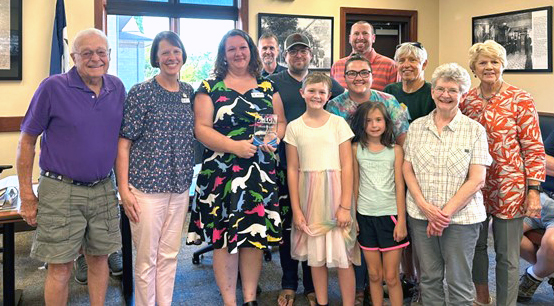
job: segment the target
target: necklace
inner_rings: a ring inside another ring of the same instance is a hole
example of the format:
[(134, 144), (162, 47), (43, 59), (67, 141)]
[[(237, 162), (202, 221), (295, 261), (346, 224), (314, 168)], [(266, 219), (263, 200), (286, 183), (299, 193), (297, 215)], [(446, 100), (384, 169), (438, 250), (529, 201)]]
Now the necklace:
[(500, 86), (494, 94), (489, 97), (488, 98), (483, 95), (482, 82), (479, 87), (480, 88), (480, 92), (479, 97), (482, 99), (486, 100), (487, 102), (497, 95), (498, 95), (502, 87), (503, 87), (503, 80)]

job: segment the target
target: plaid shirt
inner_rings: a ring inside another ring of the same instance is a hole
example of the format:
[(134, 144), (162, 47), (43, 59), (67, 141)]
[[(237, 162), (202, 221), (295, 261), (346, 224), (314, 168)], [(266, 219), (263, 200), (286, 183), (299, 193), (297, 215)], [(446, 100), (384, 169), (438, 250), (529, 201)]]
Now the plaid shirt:
[[(474, 164), (487, 166), (491, 164), (492, 159), (488, 152), (487, 138), (485, 129), (477, 122), (464, 115), (459, 111), (448, 125), (444, 127), (440, 136), (433, 119), (436, 109), (428, 115), (420, 118), (413, 122), (410, 126), (404, 146), (405, 153), (404, 157), (405, 161), (411, 162), (417, 182), (426, 201), (430, 204), (442, 209), (466, 181), (468, 176), (470, 165)], [(451, 224), (472, 224), (484, 221), (486, 216), (482, 193), (478, 191), (471, 198), (468, 204), (454, 215), (451, 219)], [(426, 220), (426, 216), (422, 213), (412, 197), (411, 192), (408, 192), (407, 201), (407, 212), (412, 218)]]
[[(386, 85), (401, 81), (397, 73), (397, 65), (393, 60), (385, 56), (378, 54), (373, 48), (372, 51), (364, 54), (364, 56), (371, 62), (372, 78), (373, 80), (371, 88), (376, 90), (383, 91)], [(350, 56), (340, 59), (333, 64), (330, 73), (331, 77), (335, 79), (342, 87), (347, 88), (344, 74), (346, 61), (354, 54), (353, 52)]]

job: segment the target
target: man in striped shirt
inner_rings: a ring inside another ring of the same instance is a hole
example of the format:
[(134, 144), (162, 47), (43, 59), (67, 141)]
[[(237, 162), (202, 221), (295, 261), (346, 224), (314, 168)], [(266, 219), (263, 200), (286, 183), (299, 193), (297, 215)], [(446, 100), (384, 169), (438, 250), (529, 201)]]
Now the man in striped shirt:
[(386, 85), (400, 81), (397, 75), (397, 65), (393, 60), (385, 56), (378, 54), (373, 48), (373, 44), (375, 41), (375, 35), (373, 27), (367, 21), (358, 21), (352, 26), (349, 40), (352, 47), (352, 52), (349, 56), (340, 59), (334, 63), (331, 69), (330, 74), (341, 86), (346, 88), (346, 83), (344, 74), (346, 61), (354, 54), (358, 54), (362, 55), (370, 61), (373, 80), (372, 89), (383, 91)]

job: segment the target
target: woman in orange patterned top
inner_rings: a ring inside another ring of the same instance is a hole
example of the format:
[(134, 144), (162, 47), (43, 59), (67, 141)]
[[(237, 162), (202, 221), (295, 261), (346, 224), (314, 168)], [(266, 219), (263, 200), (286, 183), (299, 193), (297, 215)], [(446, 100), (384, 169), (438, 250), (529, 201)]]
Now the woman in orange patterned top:
[[(519, 246), (522, 236), (523, 216), (539, 216), (541, 207), (538, 189), (539, 183), (545, 180), (545, 153), (540, 132), (538, 118), (533, 99), (529, 93), (505, 82), (502, 77), (503, 72), (507, 65), (506, 50), (499, 44), (491, 40), (482, 43), (476, 43), (469, 50), (469, 65), (475, 76), (480, 80), (480, 84), (469, 92), (460, 107), (464, 114), (482, 124), (487, 132), (490, 154), (493, 158), (493, 162), (488, 170), (486, 183), (483, 189), (484, 201), (488, 214), (492, 216), (496, 256), (496, 284), (498, 305), (516, 305), (519, 271)], [(476, 289), (476, 298), (473, 305), (494, 305), (488, 289), (488, 265), (487, 244), (489, 217), (483, 225), (477, 245), (473, 265), (473, 279)]]

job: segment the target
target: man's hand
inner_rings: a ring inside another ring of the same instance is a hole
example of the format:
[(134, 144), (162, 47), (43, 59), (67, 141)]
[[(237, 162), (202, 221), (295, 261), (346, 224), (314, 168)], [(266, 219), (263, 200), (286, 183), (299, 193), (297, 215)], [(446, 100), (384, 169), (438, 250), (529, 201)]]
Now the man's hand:
[(33, 193), (33, 195), (26, 197), (22, 197), (21, 200), (20, 215), (22, 216), (23, 220), (27, 222), (30, 226), (36, 226), (37, 224), (37, 219), (36, 221), (38, 206), (38, 199)]

